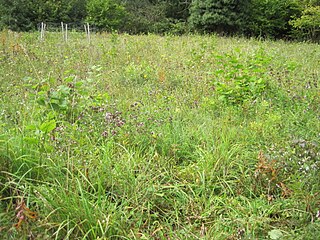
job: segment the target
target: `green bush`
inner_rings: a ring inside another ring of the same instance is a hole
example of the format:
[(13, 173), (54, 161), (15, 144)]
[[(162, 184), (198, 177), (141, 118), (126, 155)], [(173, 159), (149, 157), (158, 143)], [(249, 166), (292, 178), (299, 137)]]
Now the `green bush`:
[(87, 21), (93, 24), (99, 28), (99, 30), (116, 30), (120, 29), (123, 25), (125, 20), (126, 12), (125, 7), (119, 3), (115, 0), (89, 0), (87, 4)]
[(301, 6), (294, 0), (251, 0), (249, 16), (246, 23), (243, 29), (245, 34), (255, 36), (265, 37), (272, 38), (288, 38), (292, 30), (292, 26), (288, 23), (293, 17), (298, 16), (301, 12)]
[(267, 90), (268, 84), (267, 74), (268, 64), (271, 60), (261, 51), (260, 51), (250, 59), (246, 61), (242, 60), (241, 58), (234, 55), (229, 55), (229, 54), (216, 56), (217, 61), (219, 64), (219, 68), (214, 72), (215, 78), (213, 83), (215, 88), (216, 93), (220, 99), (228, 103), (233, 104), (241, 104), (247, 101), (253, 101), (261, 95)]
[(231, 0), (223, 0), (215, 1), (213, 0), (207, 1), (196, 0), (192, 2), (190, 9), (190, 14), (189, 23), (197, 30), (202, 30), (210, 32), (230, 33), (237, 32), (238, 28), (242, 26), (244, 18), (246, 14), (246, 9), (249, 2), (246, 0), (239, 1)]
[(312, 6), (307, 8), (302, 12), (302, 16), (301, 17), (291, 21), (290, 23), (296, 30), (297, 28), (297, 35), (305, 39), (310, 39), (314, 41), (319, 41), (320, 39), (320, 6)]

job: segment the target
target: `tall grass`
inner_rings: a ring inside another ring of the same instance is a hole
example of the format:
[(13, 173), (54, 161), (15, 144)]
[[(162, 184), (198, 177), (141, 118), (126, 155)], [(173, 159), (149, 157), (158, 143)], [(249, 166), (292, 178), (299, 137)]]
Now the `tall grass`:
[(319, 165), (320, 147), (319, 45), (314, 44), (262, 41), (238, 38), (225, 38), (214, 36), (175, 36), (99, 34), (92, 36), (90, 45), (81, 34), (71, 33), (68, 43), (63, 42), (60, 35), (49, 32), (42, 43), (34, 33), (15, 33), (3, 31), (0, 35), (0, 105), (0, 236), (5, 239), (172, 239), (314, 239), (319, 235), (320, 207)]

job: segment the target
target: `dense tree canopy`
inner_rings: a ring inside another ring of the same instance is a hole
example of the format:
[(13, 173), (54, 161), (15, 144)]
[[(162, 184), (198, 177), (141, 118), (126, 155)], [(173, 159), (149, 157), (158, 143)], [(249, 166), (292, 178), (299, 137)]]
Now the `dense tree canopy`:
[(124, 17), (126, 14), (124, 6), (115, 0), (88, 0), (87, 7), (87, 18), (86, 20), (92, 24), (95, 24), (99, 29), (104, 30), (110, 30), (117, 29), (122, 27), (124, 23)]
[(190, 10), (191, 15), (190, 18), (190, 22), (195, 28), (212, 32), (213, 31), (223, 33), (230, 33), (237, 32), (240, 27), (242, 26), (245, 19), (246, 14), (246, 10), (249, 4), (249, 0), (194, 0), (191, 5)]
[(244, 27), (244, 32), (251, 35), (256, 36), (268, 37), (277, 38), (285, 38), (290, 36), (293, 27), (289, 24), (290, 20), (294, 18), (299, 16), (301, 11), (299, 4), (296, 0), (285, 0), (287, 1), (279, 0), (251, 0), (251, 3), (249, 7), (248, 16), (249, 16)]
[(320, 6), (312, 6), (312, 5), (307, 7), (307, 8), (303, 10), (301, 17), (295, 19), (290, 22), (290, 24), (299, 30), (297, 35), (300, 35), (300, 37), (305, 37), (310, 39), (319, 41), (320, 39)]
[(40, 22), (60, 23), (61, 21), (71, 23), (79, 23), (89, 22), (96, 26), (98, 30), (116, 30), (133, 34), (153, 32), (158, 33), (170, 32), (175, 33), (185, 33), (190, 31), (205, 32), (215, 32), (225, 34), (239, 34), (249, 36), (253, 36), (277, 38), (289, 38), (319, 40), (320, 0), (49, 0), (0, 0), (0, 28), (7, 28), (17, 31), (26, 31), (35, 30)]
[(35, 29), (39, 22), (53, 22), (60, 23), (61, 21), (66, 22), (76, 22), (85, 18), (86, 14), (86, 10), (87, 0), (54, 0), (50, 1), (42, 0), (14, 0), (10, 1), (4, 0), (0, 0), (1, 21), (0, 26), (6, 26), (12, 30), (21, 31), (27, 31)]

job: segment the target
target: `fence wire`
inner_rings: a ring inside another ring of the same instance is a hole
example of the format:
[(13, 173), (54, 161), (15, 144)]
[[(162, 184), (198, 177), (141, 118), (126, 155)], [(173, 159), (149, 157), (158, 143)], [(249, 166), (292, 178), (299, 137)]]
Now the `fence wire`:
[[(62, 24), (63, 24), (64, 28), (63, 29), (64, 31), (66, 29), (65, 27), (67, 26), (67, 30), (71, 32), (86, 32), (86, 29), (88, 25), (88, 23), (75, 22), (67, 23), (59, 23), (48, 22), (44, 22), (42, 23), (38, 23), (37, 26), (38, 31), (42, 31), (43, 26), (45, 26), (44, 30), (48, 32), (61, 32), (62, 30)], [(98, 32), (98, 28), (96, 26), (89, 24), (90, 31), (91, 33), (95, 33)]]

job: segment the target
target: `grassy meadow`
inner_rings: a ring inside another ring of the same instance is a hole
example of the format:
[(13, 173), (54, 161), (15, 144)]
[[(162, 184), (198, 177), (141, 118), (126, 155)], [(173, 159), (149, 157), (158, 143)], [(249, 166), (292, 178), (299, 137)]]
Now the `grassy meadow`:
[(227, 239), (317, 239), (320, 235), (320, 47), (316, 44), (205, 36), (165, 36), (149, 35), (135, 36), (116, 34), (94, 34), (90, 44), (83, 33), (70, 33), (67, 43), (59, 33), (47, 33), (44, 41), (39, 41), (39, 33), (16, 33), (5, 31), (0, 33), (0, 239)]

